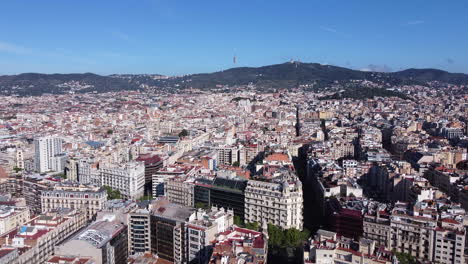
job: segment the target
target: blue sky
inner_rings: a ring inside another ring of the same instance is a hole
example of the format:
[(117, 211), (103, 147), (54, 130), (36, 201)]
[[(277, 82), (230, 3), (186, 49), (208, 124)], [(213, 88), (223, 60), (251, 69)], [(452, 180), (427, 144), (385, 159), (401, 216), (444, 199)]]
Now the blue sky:
[[(60, 73), (77, 72), (93, 72), (101, 74), (122, 73), (158, 73), (170, 75), (215, 71), (240, 66), (258, 66), (279, 63), (292, 59), (298, 59), (305, 62), (319, 62), (358, 69), (397, 70), (408, 68), (438, 68), (454, 72), (468, 73), (468, 1), (464, 0), (441, 1), (437, 0), (320, 0), (289, 1), (263, 0), (235, 1), (213, 0), (186, 1), (170, 0), (128, 0), (30, 1), (3, 1), (0, 5), (0, 74), (12, 74), (26, 72)], [(233, 55), (237, 54), (237, 64), (233, 64)]]

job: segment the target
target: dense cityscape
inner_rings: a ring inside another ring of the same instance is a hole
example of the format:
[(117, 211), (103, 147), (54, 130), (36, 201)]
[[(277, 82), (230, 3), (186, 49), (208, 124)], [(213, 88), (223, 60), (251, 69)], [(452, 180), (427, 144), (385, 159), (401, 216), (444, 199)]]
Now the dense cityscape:
[(325, 263), (466, 263), (468, 256), (467, 226), (468, 192), (467, 132), (468, 98), (463, 85), (439, 85), (437, 90), (430, 84), (393, 87), (405, 96), (327, 99), (327, 92), (310, 92), (300, 88), (267, 92), (257, 91), (254, 85), (239, 86), (231, 92), (212, 92), (192, 88), (174, 93), (141, 91), (47, 94), (40, 96), (4, 96), (0, 98), (0, 263)]
[(468, 0), (435, 1), (413, 0), (374, 1), (312, 0), (282, 1), (278, 0), (194, 1), (175, 0), (43, 1), (14, 0), (0, 3), (0, 264), (468, 264)]

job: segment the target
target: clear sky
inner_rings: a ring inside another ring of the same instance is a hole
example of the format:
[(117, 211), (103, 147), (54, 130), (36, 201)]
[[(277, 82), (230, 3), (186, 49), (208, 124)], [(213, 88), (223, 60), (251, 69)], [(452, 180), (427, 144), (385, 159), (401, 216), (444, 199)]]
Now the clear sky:
[[(240, 66), (257, 66), (280, 63), (293, 59), (309, 62), (325, 63), (358, 69), (397, 70), (405, 68), (438, 68), (454, 72), (468, 73), (468, 0), (309, 0), (298, 1), (290, 0), (184, 0), (56, 0), (3, 1), (0, 5), (0, 74), (12, 74), (26, 72), (60, 73), (79, 72), (93, 72), (101, 74), (122, 73), (158, 73), (170, 75), (215, 71)], [(233, 55), (237, 54), (237, 64), (233, 64)]]

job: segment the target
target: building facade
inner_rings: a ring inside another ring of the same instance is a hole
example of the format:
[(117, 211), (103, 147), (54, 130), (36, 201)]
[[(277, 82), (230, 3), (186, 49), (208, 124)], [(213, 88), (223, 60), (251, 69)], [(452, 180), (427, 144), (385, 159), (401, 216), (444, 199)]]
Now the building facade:
[(250, 180), (247, 184), (245, 191), (245, 222), (257, 222), (261, 224), (264, 222), (270, 223), (286, 229), (291, 228), (302, 230), (303, 226), (303, 204), (302, 185), (299, 180), (295, 181), (285, 180), (274, 182), (269, 182)]
[(53, 170), (52, 158), (57, 155), (62, 153), (62, 139), (56, 137), (52, 137), (42, 137), (34, 139), (34, 144), (35, 154), (34, 158), (36, 170), (42, 173)]
[(120, 167), (107, 167), (99, 168), (100, 176), (100, 186), (108, 186), (115, 190), (119, 190), (123, 198), (130, 199), (138, 199), (144, 195), (145, 175), (145, 167), (143, 162), (132, 162)]
[(101, 187), (80, 185), (71, 184), (69, 185), (64, 184), (55, 186), (50, 190), (43, 190), (40, 196), (42, 212), (45, 212), (53, 210), (57, 208), (83, 209), (86, 213), (88, 219), (92, 219), (104, 206), (104, 205), (107, 200), (107, 193), (105, 189)]
[(0, 234), (2, 234), (27, 222), (30, 220), (30, 213), (29, 208), (25, 207), (20, 207), (0, 205)]

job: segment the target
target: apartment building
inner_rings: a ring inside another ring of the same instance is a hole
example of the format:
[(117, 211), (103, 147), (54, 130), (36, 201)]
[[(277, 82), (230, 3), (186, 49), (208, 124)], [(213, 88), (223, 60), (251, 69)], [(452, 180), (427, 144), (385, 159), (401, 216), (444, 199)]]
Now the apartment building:
[(24, 153), (22, 149), (18, 149), (17, 147), (16, 152), (15, 162), (16, 167), (21, 169), (25, 169), (24, 157)]
[(13, 247), (3, 247), (1, 248), (0, 249), (0, 264), (7, 264), (12, 263), (18, 258), (19, 254), (18, 249)]
[(215, 240), (218, 233), (224, 232), (233, 225), (233, 216), (234, 214), (232, 210), (227, 211), (223, 208), (218, 208), (214, 207), (207, 211), (200, 209), (195, 213), (195, 218), (187, 223), (187, 262), (195, 264), (202, 264), (208, 261), (212, 251), (212, 241)]
[(375, 244), (389, 248), (391, 247), (392, 231), (390, 224), (390, 214), (385, 211), (379, 211), (372, 214), (365, 214), (363, 217), (363, 237), (371, 239), (377, 243)]
[(34, 144), (35, 154), (34, 158), (36, 170), (41, 173), (46, 172), (53, 170), (52, 158), (57, 155), (62, 153), (62, 139), (55, 137), (47, 136), (49, 137), (42, 137), (34, 139)]
[(239, 161), (239, 148), (235, 146), (220, 146), (215, 148), (215, 151), (216, 149), (218, 155), (217, 156), (218, 164), (223, 165), (232, 165), (234, 162)]
[(94, 222), (71, 238), (56, 246), (55, 251), (55, 255), (67, 256), (92, 257), (96, 264), (103, 264), (107, 263), (120, 264), (126, 264), (128, 256), (127, 237), (127, 227), (116, 218), (114, 217), (108, 217)]
[(29, 208), (25, 207), (18, 207), (12, 206), (0, 205), (0, 234), (2, 234), (27, 222), (30, 220), (30, 213)]
[(186, 256), (187, 245), (186, 236), (186, 222), (190, 221), (194, 216), (194, 210), (196, 209), (175, 204), (165, 200), (159, 200), (152, 204), (151, 213), (151, 244), (152, 252), (156, 253), (161, 258), (165, 260), (170, 261), (176, 264), (187, 263)]
[(465, 263), (464, 251), (465, 247), (466, 231), (462, 223), (450, 218), (440, 220), (440, 225), (435, 229), (434, 254), (434, 262), (439, 263), (450, 264), (454, 264)]
[(264, 222), (271, 223), (286, 229), (291, 228), (302, 230), (303, 226), (303, 201), (302, 184), (295, 174), (291, 171), (284, 169), (278, 171), (275, 177), (269, 182), (253, 180), (248, 180), (245, 192), (245, 222), (256, 222), (263, 224)]
[(132, 212), (128, 216), (128, 247), (129, 255), (140, 254), (147, 252), (151, 252), (151, 242), (150, 215), (150, 211), (144, 208), (138, 208)]
[(87, 221), (86, 215), (80, 211), (66, 209), (39, 215), (23, 225), (15, 229), (0, 236), (0, 244), (7, 248), (16, 247), (20, 253), (15, 263), (21, 264), (30, 263), (44, 263), (50, 256), (54, 254), (54, 247), (62, 241), (83, 227)]
[(318, 230), (316, 235), (307, 244), (304, 253), (304, 263), (328, 264), (339, 263), (368, 264), (394, 264), (394, 257), (391, 251), (385, 250), (385, 248), (377, 247), (375, 241), (367, 239), (354, 240), (346, 237), (339, 236), (334, 232), (323, 230)]
[(434, 255), (434, 231), (437, 226), (437, 221), (431, 218), (422, 216), (414, 216), (398, 213), (393, 213), (391, 217), (390, 226), (392, 228), (392, 232), (390, 248), (394, 248), (399, 252), (407, 253), (419, 259), (427, 261), (434, 261), (433, 257)]
[(23, 194), (26, 201), (26, 205), (30, 208), (32, 214), (38, 214), (42, 213), (41, 195), (42, 191), (48, 190), (51, 188), (51, 184), (52, 180), (46, 178), (46, 177), (38, 175), (30, 175), (25, 177), (24, 176), (23, 185)]
[(78, 164), (79, 164), (77, 160), (72, 158), (69, 158), (66, 160), (64, 172), (68, 180), (74, 181), (78, 181)]
[(119, 190), (123, 198), (130, 199), (137, 199), (144, 195), (145, 175), (145, 167), (143, 162), (130, 162), (122, 166), (110, 167), (105, 167), (99, 168), (100, 182), (99, 186), (108, 186), (115, 190)]
[(104, 188), (90, 185), (86, 185), (69, 183), (69, 184), (54, 185), (53, 189), (42, 191), (40, 197), (42, 212), (50, 211), (59, 208), (83, 209), (86, 213), (88, 219), (92, 219), (104, 206), (104, 205), (107, 200), (107, 193)]
[(194, 174), (195, 168), (190, 166), (190, 167), (171, 165), (172, 166), (167, 166), (159, 170), (152, 175), (152, 193), (153, 197), (159, 197), (165, 195), (165, 183), (171, 179), (174, 178), (184, 179)]
[(194, 179), (176, 178), (165, 179), (164, 190), (165, 196), (170, 202), (185, 206), (194, 207)]

